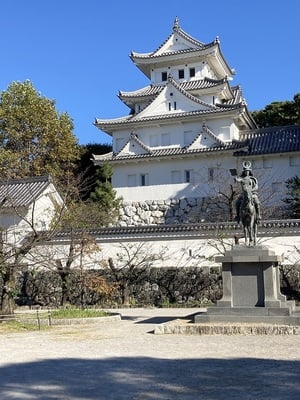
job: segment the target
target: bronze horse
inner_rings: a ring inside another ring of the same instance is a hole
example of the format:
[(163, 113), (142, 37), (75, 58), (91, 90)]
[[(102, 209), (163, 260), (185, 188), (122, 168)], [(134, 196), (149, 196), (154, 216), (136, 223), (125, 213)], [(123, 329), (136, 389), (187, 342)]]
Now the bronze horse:
[(252, 193), (248, 185), (242, 185), (242, 200), (240, 209), (241, 215), (241, 220), (243, 227), (244, 234), (245, 240), (245, 244), (251, 246), (256, 245), (257, 227), (257, 218), (256, 211), (252, 196)]

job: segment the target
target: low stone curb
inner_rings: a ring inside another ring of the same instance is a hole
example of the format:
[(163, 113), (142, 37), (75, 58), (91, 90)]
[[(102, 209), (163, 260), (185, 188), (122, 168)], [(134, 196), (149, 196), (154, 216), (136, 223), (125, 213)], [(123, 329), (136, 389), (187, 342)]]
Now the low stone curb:
[[(120, 321), (121, 319), (121, 315), (119, 314), (114, 314), (116, 315), (112, 315), (100, 317), (75, 318), (55, 319), (56, 318), (51, 319), (51, 326), (58, 325), (78, 325), (102, 323), (107, 323), (115, 321)], [(37, 319), (31, 318), (33, 319), (21, 319), (19, 318), (18, 320), (23, 323), (30, 323), (34, 322), (38, 323)], [(40, 324), (43, 325), (50, 325), (48, 319), (40, 319)]]
[(172, 334), (195, 335), (300, 335), (300, 326), (276, 325), (266, 325), (232, 324), (210, 324), (212, 325), (204, 324), (184, 323), (179, 320), (161, 324), (155, 327), (153, 334)]
[(121, 320), (121, 315), (119, 314), (115, 314), (117, 315), (113, 315), (102, 317), (98, 317), (80, 318), (60, 319), (52, 319), (51, 322), (52, 325), (70, 325), (81, 324), (79, 325), (87, 324), (104, 323)]

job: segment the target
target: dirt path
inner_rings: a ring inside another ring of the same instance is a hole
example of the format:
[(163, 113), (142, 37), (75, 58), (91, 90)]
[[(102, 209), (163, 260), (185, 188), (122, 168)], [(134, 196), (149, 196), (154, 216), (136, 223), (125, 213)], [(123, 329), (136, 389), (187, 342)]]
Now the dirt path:
[(0, 399), (59, 400), (194, 400), (240, 399), (245, 400), (280, 400), (300, 398), (300, 336), (198, 336), (176, 335), (153, 335), (152, 330), (159, 323), (194, 313), (196, 309), (121, 309), (122, 321), (80, 326), (55, 327), (49, 331), (0, 335)]

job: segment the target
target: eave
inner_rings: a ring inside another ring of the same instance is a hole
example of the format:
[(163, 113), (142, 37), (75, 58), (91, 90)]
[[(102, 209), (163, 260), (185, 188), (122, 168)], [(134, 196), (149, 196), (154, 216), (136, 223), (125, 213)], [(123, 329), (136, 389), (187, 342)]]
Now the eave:
[[(227, 100), (235, 98), (234, 94), (228, 82), (227, 78), (216, 80), (208, 78), (206, 78), (199, 80), (194, 80), (181, 82), (177, 82), (180, 87), (184, 90), (194, 95), (201, 95), (218, 93), (222, 93), (221, 97)], [(122, 102), (128, 106), (129, 108), (134, 109), (134, 105), (146, 102), (150, 102), (162, 91), (166, 84), (162, 85), (149, 85), (145, 87), (138, 90), (129, 92), (121, 91), (119, 92), (118, 96)], [(233, 100), (232, 105), (235, 102)]]
[(224, 58), (220, 48), (219, 41), (217, 40), (209, 44), (205, 45), (200, 49), (189, 49), (166, 53), (157, 55), (152, 53), (142, 54), (132, 52), (130, 57), (137, 67), (150, 79), (151, 77), (151, 69), (168, 67), (169, 66), (180, 65), (184, 63), (189, 63), (198, 62), (202, 60), (207, 59), (215, 71), (219, 79), (223, 78), (226, 76), (230, 78), (234, 75), (233, 71), (229, 66)]
[[(226, 107), (222, 105), (219, 105), (212, 109), (187, 112), (175, 112), (163, 114), (140, 118), (137, 116), (129, 116), (113, 120), (104, 120), (96, 119), (95, 126), (99, 129), (111, 135), (117, 130), (122, 129), (134, 130), (139, 126), (153, 126), (169, 124), (171, 122), (178, 122), (178, 120), (182, 119), (181, 123), (185, 122), (194, 121), (195, 119), (211, 117), (216, 118), (221, 118), (227, 116), (237, 117), (237, 111), (239, 114), (245, 111), (245, 107), (243, 104), (239, 104)], [(253, 128), (252, 123), (248, 128)]]
[[(153, 150), (148, 153), (135, 155), (131, 154), (119, 156), (118, 154), (113, 154), (109, 162), (115, 164), (122, 164), (146, 162), (175, 159), (191, 158), (192, 157), (207, 156), (224, 153), (236, 151), (243, 146), (243, 143), (237, 142), (231, 142), (231, 143), (204, 148), (191, 149), (185, 148), (166, 148), (157, 150)], [(94, 156), (94, 163), (97, 165), (101, 165), (103, 162), (101, 156)]]

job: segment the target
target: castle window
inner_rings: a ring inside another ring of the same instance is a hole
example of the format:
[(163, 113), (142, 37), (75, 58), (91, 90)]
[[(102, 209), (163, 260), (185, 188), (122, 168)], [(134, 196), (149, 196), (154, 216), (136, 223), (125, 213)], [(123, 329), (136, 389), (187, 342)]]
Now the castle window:
[(273, 166), (273, 161), (270, 159), (264, 159), (263, 162), (263, 168), (265, 169), (272, 168)]
[(299, 166), (300, 164), (300, 156), (293, 156), (289, 157), (289, 165), (293, 167), (295, 166)]
[(128, 175), (127, 179), (128, 187), (132, 187), (136, 186), (136, 174), (131, 174), (129, 175)]
[(167, 72), (162, 72), (161, 77), (162, 81), (167, 81)]
[(140, 177), (140, 184), (141, 186), (145, 186), (148, 185), (148, 174), (141, 174)]
[(181, 172), (176, 170), (172, 171), (171, 172), (171, 183), (174, 184), (181, 183)]
[(180, 79), (184, 79), (184, 69), (180, 69), (179, 71), (178, 69), (178, 78)]
[(255, 169), (261, 169), (263, 166), (262, 160), (252, 160), (252, 168)]
[(191, 182), (192, 174), (192, 170), (185, 170), (184, 173), (184, 180), (186, 183), (190, 183)]
[(191, 77), (195, 77), (195, 68), (193, 67), (189, 69), (190, 78)]
[(208, 179), (209, 181), (213, 181), (214, 179), (214, 168), (208, 168)]
[(187, 146), (191, 144), (193, 140), (195, 135), (194, 135), (193, 131), (184, 131), (184, 146)]
[(150, 138), (150, 146), (153, 147), (157, 147), (159, 145), (158, 140), (158, 136), (156, 133), (155, 135), (151, 135)]
[(162, 133), (161, 138), (161, 142), (162, 146), (169, 146), (171, 144), (170, 141), (170, 133)]
[[(168, 104), (168, 110), (171, 111), (172, 111), (172, 104), (170, 101)], [(177, 104), (175, 100), (173, 103), (173, 110), (176, 110), (177, 108)]]

